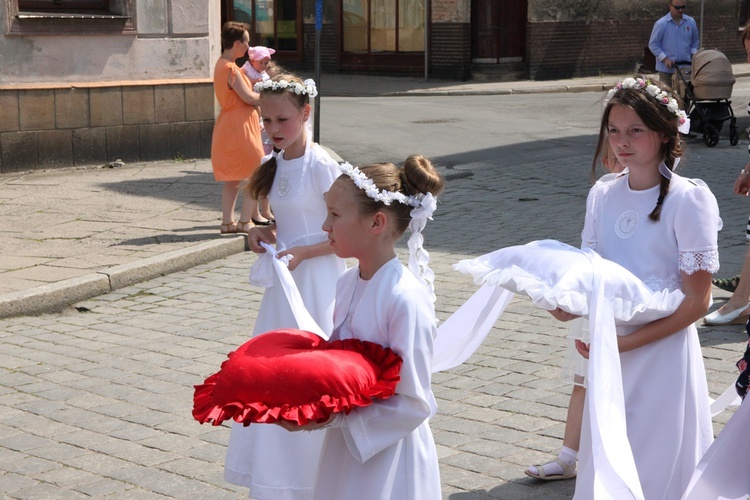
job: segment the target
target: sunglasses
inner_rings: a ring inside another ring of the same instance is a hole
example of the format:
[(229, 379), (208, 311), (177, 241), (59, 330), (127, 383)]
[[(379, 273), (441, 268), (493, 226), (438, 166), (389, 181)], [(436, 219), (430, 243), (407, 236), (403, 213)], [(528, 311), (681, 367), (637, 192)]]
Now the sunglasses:
[(670, 4), (671, 6), (672, 7), (677, 10), (682, 10), (686, 9), (686, 5), (677, 6)]

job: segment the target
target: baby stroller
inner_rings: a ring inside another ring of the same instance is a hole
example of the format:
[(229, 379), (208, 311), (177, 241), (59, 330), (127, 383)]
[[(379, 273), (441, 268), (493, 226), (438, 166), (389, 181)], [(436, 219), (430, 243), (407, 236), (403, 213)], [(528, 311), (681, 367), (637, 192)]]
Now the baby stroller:
[(717, 50), (702, 49), (695, 54), (692, 62), (674, 62), (675, 71), (672, 78), (672, 87), (684, 102), (686, 111), (691, 121), (691, 133), (702, 133), (705, 144), (709, 147), (715, 147), (719, 141), (719, 133), (725, 121), (730, 120), (729, 133), (730, 145), (738, 145), (739, 135), (730, 99), (735, 80), (730, 63), (724, 54)]

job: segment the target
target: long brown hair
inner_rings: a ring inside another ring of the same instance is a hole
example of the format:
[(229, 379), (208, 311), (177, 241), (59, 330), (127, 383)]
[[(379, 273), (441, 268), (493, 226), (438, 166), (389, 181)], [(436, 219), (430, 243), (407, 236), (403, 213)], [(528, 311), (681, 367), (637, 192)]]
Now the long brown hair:
[[(614, 104), (630, 107), (650, 130), (661, 132), (669, 140), (661, 145), (661, 154), (665, 164), (670, 170), (674, 169), (675, 160), (683, 155), (683, 151), (678, 131), (678, 117), (644, 89), (636, 88), (625, 88), (617, 91), (606, 105), (601, 121), (598, 142), (593, 161), (591, 171), (592, 179), (595, 178), (598, 161), (609, 139), (608, 134), (609, 115)], [(649, 215), (649, 219), (655, 222), (659, 221), (661, 208), (669, 190), (670, 180), (661, 175), (660, 188), (660, 193), (654, 209)], [(658, 86), (662, 91), (666, 92), (676, 99), (678, 103), (682, 107), (679, 97), (668, 87), (660, 82), (648, 81), (645, 77), (641, 77), (650, 84)]]
[[(277, 169), (277, 164), (275, 154), (257, 168), (248, 181), (248, 193), (255, 199), (267, 197), (271, 190)], [(280, 88), (278, 89), (264, 89), (260, 91), (260, 96), (271, 94), (285, 94), (297, 108), (301, 110), (305, 105), (309, 104), (309, 96), (306, 94), (297, 94), (289, 90)], [(302, 80), (298, 77), (290, 73), (279, 74), (271, 78), (272, 81), (286, 80), (288, 82), (296, 82), (302, 84)]]

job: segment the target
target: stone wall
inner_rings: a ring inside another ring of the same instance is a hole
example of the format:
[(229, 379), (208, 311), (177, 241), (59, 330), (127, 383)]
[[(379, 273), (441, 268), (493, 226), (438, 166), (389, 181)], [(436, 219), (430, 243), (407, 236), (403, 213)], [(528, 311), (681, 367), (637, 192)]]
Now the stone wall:
[(7, 0), (0, 10), (0, 24), (6, 27), (0, 35), (0, 155), (0, 173), (42, 168), (105, 164), (119, 159), (126, 162), (210, 156), (211, 133), (217, 111), (212, 86), (213, 67), (220, 54), (220, 2), (212, 0), (117, 0), (110, 3), (120, 16), (116, 19), (82, 19), (51, 15), (31, 18), (18, 12), (16, 0)]
[(214, 119), (214, 98), (212, 81), (208, 79), (192, 80), (129, 82), (72, 86), (38, 85), (0, 86), (0, 173), (5, 173), (38, 169), (103, 164), (120, 160), (126, 162), (209, 157)]

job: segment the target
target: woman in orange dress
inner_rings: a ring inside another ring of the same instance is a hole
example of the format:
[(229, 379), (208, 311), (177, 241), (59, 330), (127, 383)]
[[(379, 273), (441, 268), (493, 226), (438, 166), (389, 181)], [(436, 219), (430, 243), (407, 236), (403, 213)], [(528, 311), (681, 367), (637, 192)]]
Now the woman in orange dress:
[(260, 164), (264, 155), (259, 124), (259, 95), (253, 91), (251, 83), (234, 61), (245, 55), (248, 49), (249, 39), (248, 27), (245, 23), (228, 22), (223, 25), (221, 39), (223, 52), (215, 67), (213, 84), (216, 97), (221, 107), (219, 115), (215, 122), (212, 139), (211, 158), (215, 180), (223, 183), (222, 196), (222, 215), (221, 234), (247, 232), (253, 225), (250, 220), (263, 220), (259, 213), (257, 201), (247, 195), (243, 196), (239, 222), (234, 220), (234, 209), (239, 193), (240, 182), (248, 178)]

